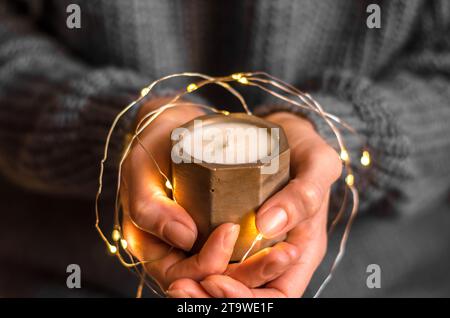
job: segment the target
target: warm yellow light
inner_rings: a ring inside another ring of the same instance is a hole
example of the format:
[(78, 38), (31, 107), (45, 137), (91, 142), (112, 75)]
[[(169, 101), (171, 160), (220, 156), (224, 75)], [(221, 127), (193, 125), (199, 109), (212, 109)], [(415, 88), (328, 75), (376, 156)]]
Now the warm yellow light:
[(194, 83), (192, 83), (188, 85), (186, 89), (188, 92), (192, 92), (196, 90), (197, 88), (198, 90), (198, 86)]
[(117, 250), (116, 246), (110, 244), (108, 247), (109, 248), (109, 252), (112, 254), (114, 254), (118, 251)]
[(241, 73), (235, 73), (230, 76), (235, 80), (238, 80), (242, 78), (243, 74)]
[(249, 83), (248, 79), (246, 77), (242, 77), (238, 79), (238, 82), (242, 84), (244, 84), (244, 85)]
[(346, 178), (345, 179), (346, 184), (349, 186), (353, 186), (354, 182), (354, 178), (353, 174), (348, 174)]
[(127, 249), (128, 245), (127, 241), (125, 239), (121, 239), (120, 242), (123, 249)]
[(370, 155), (368, 151), (363, 151), (363, 152), (362, 156), (360, 160), (362, 165), (365, 166), (369, 166), (371, 161), (370, 159)]
[(173, 189), (171, 182), (168, 180), (167, 179), (165, 184), (166, 188), (167, 188), (171, 190)]
[(342, 161), (347, 162), (349, 160), (349, 156), (348, 152), (344, 149), (342, 151), (341, 149), (340, 157)]
[(257, 241), (261, 241), (263, 238), (263, 236), (260, 232), (255, 239)]
[(117, 229), (114, 229), (112, 233), (112, 237), (113, 241), (117, 242), (121, 238), (121, 234), (120, 233)]
[(221, 114), (228, 115), (231, 113), (225, 110), (220, 111), (223, 113)]
[(148, 94), (150, 90), (148, 87), (146, 87), (142, 89), (140, 93), (142, 97), (143, 96), (144, 96)]

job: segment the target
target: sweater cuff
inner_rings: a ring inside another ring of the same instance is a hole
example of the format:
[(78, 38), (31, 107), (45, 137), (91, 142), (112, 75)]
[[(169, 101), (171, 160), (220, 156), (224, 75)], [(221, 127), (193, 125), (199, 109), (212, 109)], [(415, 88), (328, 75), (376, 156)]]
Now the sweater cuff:
[[(148, 86), (152, 81), (134, 72), (112, 68), (92, 72), (80, 82), (80, 86), (75, 85), (75, 91), (82, 92), (86, 97), (86, 103), (81, 112), (83, 126), (82, 139), (87, 145), (96, 161), (99, 163), (103, 156), (106, 139), (110, 128), (117, 115), (128, 105), (139, 97), (141, 89)], [(106, 185), (115, 185), (117, 180), (115, 180), (118, 168), (125, 144), (127, 134), (131, 132), (136, 122), (136, 117), (140, 107), (146, 103), (149, 99), (157, 97), (166, 97), (176, 95), (179, 91), (162, 86), (156, 86), (149, 95), (131, 108), (119, 119), (111, 137), (108, 150), (108, 158), (105, 164), (104, 180)], [(184, 99), (194, 103), (203, 103), (202, 97), (186, 95)], [(106, 193), (111, 189), (105, 189)]]

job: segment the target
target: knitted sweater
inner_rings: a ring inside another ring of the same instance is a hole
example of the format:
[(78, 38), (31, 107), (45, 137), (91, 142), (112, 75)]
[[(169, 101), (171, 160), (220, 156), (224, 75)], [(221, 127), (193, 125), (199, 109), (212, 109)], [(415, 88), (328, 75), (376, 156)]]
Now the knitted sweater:
[[(367, 138), (373, 159), (373, 165), (369, 171), (357, 170), (356, 181), (362, 185), (363, 199), (367, 206), (387, 202), (399, 211), (411, 212), (447, 195), (450, 183), (450, 124), (450, 2), (437, 0), (379, 1), (381, 9), (381, 28), (369, 29), (366, 24), (368, 4), (377, 1), (293, 0), (267, 1), (79, 0), (13, 1), (0, 0), (0, 171), (25, 186), (36, 190), (69, 195), (89, 197), (94, 195), (105, 136), (114, 117), (127, 103), (135, 98), (142, 87), (153, 80), (168, 74), (183, 71), (198, 71), (213, 75), (228, 74), (238, 71), (265, 71), (310, 92), (327, 111), (343, 118)], [(112, 178), (123, 138), (133, 118), (129, 117), (121, 125), (112, 145), (113, 159), (107, 168), (107, 182)], [(81, 7), (81, 29), (71, 29), (66, 26), (66, 7), (75, 2)], [(260, 105), (271, 105), (272, 100), (250, 90), (247, 96), (256, 111)], [(347, 135), (352, 158), (358, 159), (361, 144)], [(319, 131), (331, 142), (330, 133), (321, 122), (312, 116)], [(282, 109), (284, 105), (272, 106), (270, 111)], [(261, 114), (269, 110), (266, 106), (258, 109)]]

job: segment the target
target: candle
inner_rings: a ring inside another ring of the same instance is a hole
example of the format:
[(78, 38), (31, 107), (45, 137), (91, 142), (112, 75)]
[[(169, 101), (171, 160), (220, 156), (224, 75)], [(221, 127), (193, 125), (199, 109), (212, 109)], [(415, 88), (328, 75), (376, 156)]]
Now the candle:
[(277, 141), (270, 134), (267, 129), (243, 122), (220, 122), (210, 123), (204, 126), (202, 124), (202, 119), (197, 120), (197, 129), (194, 121), (194, 133), (190, 131), (183, 136), (182, 141), (181, 148), (186, 155), (186, 159), (191, 158), (198, 162), (214, 163), (218, 164), (231, 165), (250, 163), (254, 163), (270, 154), (269, 152), (271, 148)]
[[(239, 113), (227, 115), (205, 115), (189, 122), (173, 131), (172, 165), (173, 195), (175, 200), (188, 211), (196, 223), (199, 235), (193, 251), (198, 251), (213, 229), (222, 223), (231, 222), (240, 224), (241, 230), (231, 260), (236, 261), (240, 260), (252, 243), (258, 233), (255, 224), (255, 212), (266, 199), (285, 185), (289, 177), (289, 149), (285, 135), (281, 127), (254, 116)], [(253, 253), (282, 239), (284, 237), (258, 241), (252, 251)]]

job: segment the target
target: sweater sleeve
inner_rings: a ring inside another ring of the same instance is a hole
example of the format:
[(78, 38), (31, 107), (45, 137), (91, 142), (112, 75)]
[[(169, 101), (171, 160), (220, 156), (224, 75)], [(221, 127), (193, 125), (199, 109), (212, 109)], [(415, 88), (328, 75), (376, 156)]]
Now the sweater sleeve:
[[(70, 56), (68, 52), (49, 37), (35, 30), (31, 22), (14, 13), (1, 1), (0, 6), (0, 169), (2, 173), (24, 186), (35, 190), (81, 196), (91, 196), (96, 186), (100, 160), (106, 135), (114, 118), (121, 109), (137, 97), (140, 89), (149, 83), (148, 79), (132, 71), (110, 67), (100, 68), (92, 68)], [(110, 177), (121, 150), (124, 134), (131, 127), (132, 115), (122, 121), (112, 141), (111, 150), (111, 160), (106, 167), (106, 178)]]
[[(327, 111), (338, 116), (351, 125), (367, 140), (367, 144), (372, 156), (372, 165), (368, 168), (364, 168), (359, 165), (362, 144), (352, 134), (344, 132), (355, 172), (355, 182), (360, 190), (362, 209), (372, 208), (378, 212), (385, 213), (391, 211), (406, 213), (429, 209), (437, 201), (443, 202), (448, 196), (450, 185), (450, 166), (448, 162), (450, 155), (450, 40), (450, 10), (424, 13), (423, 24), (414, 38), (420, 44), (410, 53), (399, 58), (379, 75), (372, 77), (361, 75), (351, 70), (329, 70), (316, 82), (318, 89), (311, 94)], [(322, 136), (332, 144), (336, 145), (334, 136), (323, 120), (316, 115), (301, 113), (311, 119)], [(286, 110), (297, 111), (291, 105), (281, 105), (263, 106), (256, 110), (260, 115), (275, 111)]]

